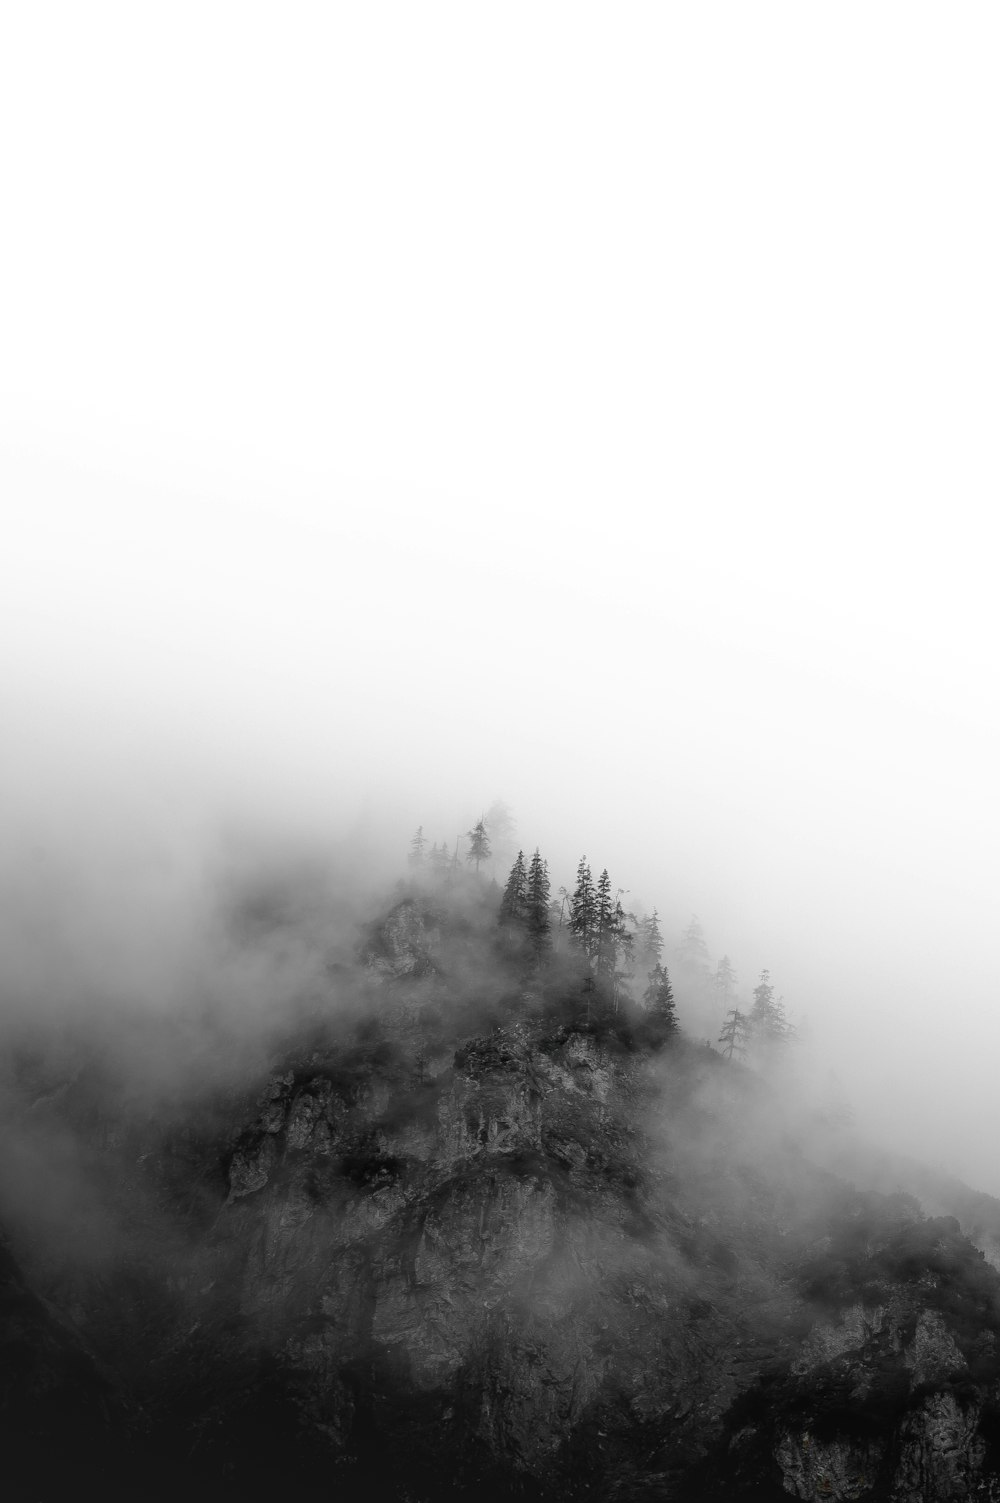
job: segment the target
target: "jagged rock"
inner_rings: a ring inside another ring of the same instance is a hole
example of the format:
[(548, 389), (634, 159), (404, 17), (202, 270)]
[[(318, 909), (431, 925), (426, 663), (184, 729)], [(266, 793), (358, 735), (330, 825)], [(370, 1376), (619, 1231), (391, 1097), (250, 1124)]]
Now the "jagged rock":
[(785, 1491), (799, 1499), (827, 1499), (834, 1503), (872, 1497), (885, 1452), (885, 1442), (880, 1440), (852, 1441), (837, 1439), (826, 1441), (818, 1439), (807, 1430), (796, 1434), (786, 1434), (779, 1442), (776, 1453)]
[(912, 1347), (907, 1351), (905, 1359), (912, 1368), (914, 1385), (922, 1385), (945, 1381), (967, 1369), (967, 1362), (947, 1328), (941, 1313), (925, 1309), (920, 1312)]
[(933, 1503), (1000, 1494), (1000, 1486), (979, 1488), (980, 1474), (987, 1446), (978, 1429), (982, 1406), (976, 1402), (961, 1404), (953, 1392), (928, 1394), (917, 1411), (907, 1416), (902, 1429), (902, 1452), (893, 1483), (892, 1503)]
[[(92, 1131), (123, 1211), (120, 1262), (71, 1288), (87, 1338), (140, 1398), (163, 1497), (272, 1498), (283, 1489), (344, 1500), (598, 1499), (715, 1503), (779, 1497), (890, 1500), (991, 1498), (1000, 1485), (1000, 1280), (948, 1217), (924, 1220), (912, 1200), (857, 1191), (808, 1162), (795, 1143), (768, 1129), (767, 1086), (707, 1051), (677, 1046), (658, 1055), (640, 1044), (624, 1019), (536, 991), (510, 995), (491, 981), (478, 1002), (447, 976), (434, 919), (419, 903), (406, 899), (376, 929), (356, 1020), (284, 1043), (266, 1080), (204, 1106), (204, 1118), (135, 1128), (104, 1105)], [(162, 1249), (147, 1225), (169, 1232)]]
[(394, 977), (422, 976), (431, 973), (435, 967), (435, 957), (440, 949), (440, 930), (432, 918), (414, 899), (405, 899), (396, 905), (377, 929), (372, 943), (367, 952), (368, 963), (373, 969)]

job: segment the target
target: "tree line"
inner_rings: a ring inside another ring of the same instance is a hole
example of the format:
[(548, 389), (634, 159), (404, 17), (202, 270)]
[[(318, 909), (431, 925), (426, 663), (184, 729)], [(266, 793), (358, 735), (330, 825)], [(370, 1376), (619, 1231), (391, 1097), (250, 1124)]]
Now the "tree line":
[[(614, 887), (606, 867), (595, 880), (586, 856), (580, 858), (573, 890), (562, 886), (554, 898), (547, 864), (537, 847), (529, 858), (519, 849), (501, 891), (497, 911), (498, 944), (503, 954), (537, 976), (547, 970), (555, 953), (572, 952), (587, 961), (584, 984), (589, 1019), (591, 1002), (600, 999), (616, 1014), (625, 1000), (638, 1006), (664, 1040), (679, 1032), (673, 985), (663, 957), (664, 941), (657, 910), (640, 917), (624, 909), (621, 899), (626, 889)], [(684, 983), (712, 997), (724, 1015), (717, 1043), (726, 1059), (741, 1059), (788, 1043), (796, 1034), (766, 969), (762, 971), (750, 1006), (740, 1006), (736, 999), (737, 975), (727, 954), (712, 971), (703, 930), (693, 915), (674, 956)], [(494, 855), (489, 816), (484, 813), (465, 834), (466, 850), (462, 861), (459, 837), (450, 851), (447, 843), (428, 845), (422, 826), (413, 834), (408, 858), (411, 868), (448, 883), (470, 867), (478, 877)], [(502, 804), (496, 821), (513, 827)]]

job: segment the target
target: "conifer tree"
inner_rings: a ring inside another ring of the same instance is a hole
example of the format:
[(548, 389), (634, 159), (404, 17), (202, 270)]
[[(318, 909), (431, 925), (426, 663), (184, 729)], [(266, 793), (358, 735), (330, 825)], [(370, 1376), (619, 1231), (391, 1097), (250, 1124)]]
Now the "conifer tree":
[(408, 860), (411, 867), (418, 868), (422, 866), (424, 861), (424, 854), (426, 843), (423, 832), (423, 827), (419, 826), (411, 841)]
[(616, 957), (615, 913), (608, 871), (604, 869), (599, 877), (596, 888), (596, 909), (593, 945), (593, 955), (596, 962), (597, 979), (613, 986)]
[(550, 893), (550, 882), (547, 865), (537, 847), (532, 856), (527, 878), (526, 919), (529, 942), (536, 964), (541, 964), (551, 946)]
[(734, 994), (737, 977), (728, 955), (724, 955), (717, 966), (713, 983), (717, 999), (720, 1003), (724, 1012), (728, 1010), (729, 999)]
[(506, 883), (500, 905), (498, 921), (508, 945), (513, 944), (516, 934), (525, 920), (527, 911), (527, 875), (523, 853), (519, 851)]
[(662, 961), (663, 939), (658, 917), (658, 911), (654, 908), (652, 915), (643, 918), (639, 925), (637, 939), (638, 963), (641, 972), (647, 974)]
[(485, 824), (485, 818), (481, 817), (474, 827), (466, 833), (470, 843), (466, 859), (468, 863), (474, 863), (477, 876), (482, 862), (488, 860), (491, 854), (491, 847)]
[(491, 856), (494, 861), (506, 862), (513, 856), (516, 821), (508, 805), (502, 799), (496, 799), (484, 815), (482, 821), (491, 846)]
[(692, 915), (691, 920), (683, 935), (681, 944), (677, 952), (677, 958), (687, 967), (694, 971), (701, 971), (708, 968), (709, 954), (702, 927), (696, 915)]
[(750, 1035), (754, 1044), (771, 1045), (785, 1043), (792, 1037), (793, 1030), (787, 1020), (782, 999), (774, 997), (775, 989), (770, 979), (769, 970), (763, 969), (759, 982), (753, 993), (754, 1001), (748, 1021)]
[(659, 1042), (664, 1042), (668, 1038), (678, 1033), (679, 1029), (672, 989), (667, 970), (661, 963), (657, 963), (650, 974), (649, 981), (643, 1000), (647, 1013), (648, 1025)]
[(743, 1056), (746, 1051), (746, 1041), (749, 1030), (747, 1017), (734, 1006), (727, 1014), (717, 1041), (723, 1045), (722, 1054), (728, 1059), (732, 1059), (734, 1055)]
[(576, 936), (586, 953), (590, 956), (596, 919), (596, 911), (597, 901), (590, 869), (584, 855), (578, 865), (576, 886), (570, 900), (569, 930)]
[(616, 965), (613, 982), (614, 1007), (617, 1012), (622, 992), (629, 990), (634, 971), (635, 959), (635, 934), (630, 927), (630, 922), (634, 923), (635, 915), (624, 911), (619, 895), (616, 894), (613, 919), (614, 925), (616, 956)]

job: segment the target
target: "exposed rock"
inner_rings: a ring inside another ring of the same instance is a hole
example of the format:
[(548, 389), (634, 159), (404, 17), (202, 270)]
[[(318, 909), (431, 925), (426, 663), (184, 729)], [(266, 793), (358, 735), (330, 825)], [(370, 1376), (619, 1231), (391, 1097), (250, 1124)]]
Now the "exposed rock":
[(904, 1420), (902, 1428), (902, 1451), (893, 1484), (892, 1503), (923, 1503), (927, 1500), (950, 1500), (1000, 1495), (995, 1479), (982, 1490), (978, 1486), (987, 1444), (978, 1429), (982, 1406), (975, 1401), (962, 1406), (953, 1392), (936, 1392), (928, 1395), (918, 1409)]
[(405, 899), (395, 906), (376, 930), (373, 942), (367, 953), (368, 964), (375, 970), (397, 978), (426, 975), (435, 969), (435, 957), (440, 951), (441, 940), (439, 928), (427, 911), (413, 899)]
[(925, 1309), (920, 1312), (912, 1347), (906, 1352), (905, 1359), (912, 1368), (914, 1386), (946, 1381), (967, 1370), (967, 1362), (947, 1328), (941, 1313)]
[(852, 1441), (840, 1439), (820, 1441), (807, 1430), (796, 1434), (786, 1434), (779, 1442), (776, 1453), (785, 1491), (800, 1499), (854, 1500), (872, 1497), (885, 1451), (885, 1442), (875, 1439)]
[[(129, 1222), (120, 1260), (72, 1291), (83, 1351), (95, 1350), (85, 1392), (127, 1390), (145, 1414), (145, 1457), (165, 1496), (272, 1497), (278, 1491), (419, 1503), (448, 1498), (669, 1499), (686, 1503), (781, 1497), (891, 1501), (999, 1498), (1000, 1280), (950, 1217), (926, 1220), (906, 1197), (862, 1193), (814, 1168), (793, 1143), (765, 1130), (767, 1088), (710, 1052), (678, 1046), (661, 1056), (639, 1046), (610, 1009), (599, 1023), (547, 1016), (545, 996), (512, 999), (502, 1022), (457, 1029), (458, 1005), (435, 970), (418, 973), (437, 941), (420, 907), (402, 902), (382, 925), (370, 1010), (353, 1025), (289, 1048), (267, 1080), (183, 1123), (93, 1129)], [(38, 1325), (39, 1349), (56, 1338)], [(147, 1226), (170, 1231), (162, 1247)]]

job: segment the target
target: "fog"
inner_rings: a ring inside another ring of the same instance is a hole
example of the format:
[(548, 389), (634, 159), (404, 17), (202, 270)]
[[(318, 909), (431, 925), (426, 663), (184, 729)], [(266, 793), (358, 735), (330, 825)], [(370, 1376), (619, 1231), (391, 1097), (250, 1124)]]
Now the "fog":
[(818, 18), (788, 6), (669, 11), (506, 7), (501, 21), (438, 5), (368, 15), (175, 8), (162, 24), (113, 6), (24, 10), (1, 53), (6, 205), (0, 356), (0, 493), (3, 509), (3, 991), (7, 1016), (180, 1011), (209, 984), (251, 1012), (309, 987), (317, 954), (287, 956), (279, 983), (215, 949), (220, 885), (270, 859), (332, 862), (336, 946), (371, 892), (402, 868), (413, 829), (450, 844), (498, 797), (513, 809), (519, 843), (548, 857), (554, 886), (570, 884), (581, 853), (663, 921), (669, 954), (697, 912), (714, 960), (730, 955), (746, 994), (766, 965), (800, 1032), (802, 1068), (838, 1077), (861, 1130), (997, 1192), (997, 855), (996, 591), (987, 512), (996, 492), (997, 205), (986, 191), (997, 128), (994, 16), (897, 7)]

